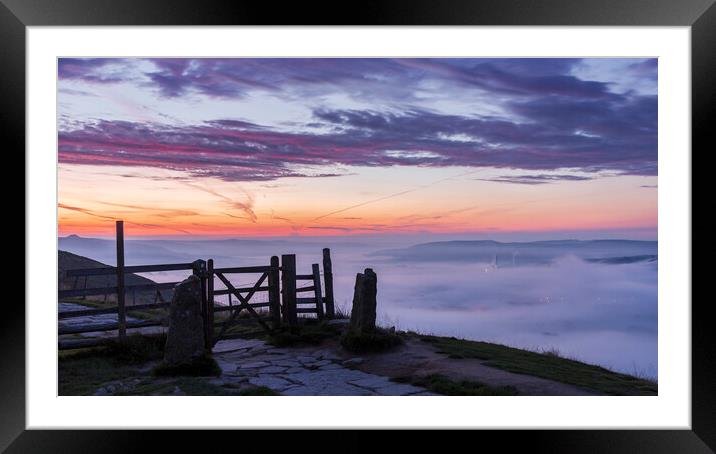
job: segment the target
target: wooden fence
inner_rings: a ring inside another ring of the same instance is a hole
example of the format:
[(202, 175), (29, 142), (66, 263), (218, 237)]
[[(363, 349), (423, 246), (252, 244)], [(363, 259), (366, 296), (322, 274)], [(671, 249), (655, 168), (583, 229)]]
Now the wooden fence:
[[(64, 335), (117, 330), (119, 339), (126, 337), (127, 329), (155, 326), (161, 326), (161, 320), (138, 320), (127, 323), (127, 314), (126, 296), (127, 292), (158, 291), (172, 289), (179, 282), (154, 283), (131, 285), (125, 285), (125, 274), (165, 271), (189, 270), (194, 274), (201, 277), (205, 274), (206, 263), (201, 259), (190, 263), (183, 263), (125, 266), (124, 261), (123, 221), (117, 221), (116, 225), (117, 239), (117, 267), (111, 267), (76, 269), (66, 271), (67, 277), (86, 277), (93, 276), (116, 275), (116, 285), (103, 287), (59, 290), (58, 295), (59, 302), (71, 298), (113, 294), (117, 294), (117, 305), (109, 308), (92, 308), (60, 312), (58, 314), (59, 320), (108, 314), (117, 314), (117, 323), (87, 324), (58, 328), (58, 335)], [(92, 339), (72, 340), (58, 343), (60, 348), (74, 348), (103, 343), (106, 339)], [(130, 305), (129, 309), (135, 311), (168, 308), (171, 303), (164, 301), (156, 302), (156, 298), (154, 303), (148, 304)]]
[[(283, 323), (296, 326), (300, 314), (314, 314), (318, 319), (335, 317), (332, 266), (329, 248), (323, 249), (323, 280), (318, 264), (312, 264), (311, 274), (296, 274), (296, 255), (282, 255), (280, 265), (278, 256), (271, 257), (268, 265), (237, 267), (215, 268), (213, 259), (183, 263), (125, 266), (124, 261), (124, 236), (123, 221), (116, 221), (117, 267), (109, 267), (68, 270), (65, 275), (76, 278), (85, 277), (85, 284), (88, 276), (116, 275), (116, 285), (104, 287), (58, 290), (59, 301), (69, 298), (113, 294), (117, 294), (117, 305), (113, 307), (59, 312), (59, 320), (105, 314), (117, 314), (117, 323), (92, 324), (60, 328), (57, 334), (62, 335), (117, 330), (120, 340), (126, 337), (127, 329), (162, 325), (161, 320), (135, 320), (127, 322), (127, 310), (143, 310), (169, 308), (170, 304), (162, 299), (151, 304), (125, 305), (126, 293), (153, 290), (158, 292), (173, 288), (178, 282), (125, 285), (125, 274), (165, 271), (189, 270), (201, 279), (202, 311), (204, 319), (206, 344), (209, 349), (220, 339), (230, 337), (227, 331), (239, 321), (239, 316), (244, 310), (248, 315), (248, 320), (257, 324), (267, 331), (273, 331)], [(106, 342), (106, 338), (59, 342), (60, 348), (78, 348)], [(236, 286), (231, 282), (230, 275), (251, 274), (258, 276), (253, 285), (246, 287)], [(265, 302), (251, 302), (253, 295), (266, 292), (269, 299)], [(229, 296), (229, 306), (217, 304), (216, 297)], [(215, 322), (216, 313), (229, 313), (228, 318)], [(215, 279), (222, 283), (226, 289), (215, 289)], [(298, 281), (309, 282), (306, 286), (298, 287)], [(305, 293), (310, 293), (312, 297), (297, 297)], [(236, 305), (231, 304), (232, 297), (239, 301)]]

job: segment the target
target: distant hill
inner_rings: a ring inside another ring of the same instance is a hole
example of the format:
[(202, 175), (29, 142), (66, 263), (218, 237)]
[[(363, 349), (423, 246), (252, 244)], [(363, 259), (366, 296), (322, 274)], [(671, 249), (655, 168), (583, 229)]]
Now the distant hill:
[(658, 258), (658, 243), (654, 241), (610, 240), (568, 240), (521, 242), (501, 242), (489, 240), (463, 241), (448, 241), (424, 243), (405, 248), (378, 251), (370, 255), (398, 261), (449, 261), (491, 263), (497, 266), (513, 266), (547, 264), (562, 256), (575, 256), (594, 263), (615, 264), (633, 263), (643, 261), (655, 262)]
[[(236, 262), (237, 257), (246, 259), (249, 265), (256, 264), (256, 259), (250, 256), (252, 251), (267, 262), (270, 256), (285, 253), (288, 242), (274, 239), (263, 240), (241, 239), (200, 240), (168, 239), (125, 239), (125, 264), (130, 265), (144, 265), (166, 263), (189, 263), (199, 259), (205, 259), (212, 258), (216, 261), (231, 261), (233, 265), (243, 265)], [(74, 234), (58, 238), (58, 249), (98, 260), (105, 263), (115, 263), (116, 257), (116, 244), (114, 239), (104, 239), (83, 237)]]
[[(116, 286), (116, 275), (107, 275), (80, 277), (67, 277), (67, 270), (95, 268), (112, 268), (111, 266), (92, 259), (61, 250), (58, 250), (58, 276), (59, 290), (106, 287), (112, 286)], [(131, 292), (126, 295), (126, 301), (127, 305), (131, 305), (133, 301), (137, 304), (146, 304), (154, 302), (155, 291), (145, 291), (143, 292), (137, 292), (133, 299)], [(155, 282), (150, 279), (134, 274), (125, 274), (125, 285), (131, 285), (150, 284)], [(105, 301), (104, 295), (97, 295), (85, 297), (89, 300), (94, 300)], [(167, 302), (171, 296), (171, 290), (163, 290), (162, 295)], [(116, 302), (116, 294), (110, 294), (105, 298), (109, 302)]]
[[(175, 263), (194, 262), (198, 257), (188, 254), (178, 253), (152, 242), (133, 241), (125, 241), (125, 259), (127, 265), (142, 264)], [(116, 244), (114, 239), (111, 240), (81, 237), (77, 235), (71, 235), (58, 238), (58, 249), (74, 253), (84, 257), (90, 256), (105, 263), (115, 263), (116, 257)]]
[[(376, 246), (368, 241), (358, 242), (329, 243), (320, 238), (299, 238), (290, 240), (273, 238), (261, 239), (240, 238), (220, 239), (194, 239), (190, 238), (162, 239), (138, 239), (128, 236), (125, 240), (125, 265), (145, 265), (175, 263), (191, 263), (198, 259), (213, 259), (216, 264), (222, 266), (245, 266), (268, 265), (271, 256), (279, 256), (283, 254), (295, 254), (302, 256), (309, 254), (320, 254), (323, 247), (359, 247), (365, 250), (376, 250)], [(113, 265), (116, 260), (116, 244), (114, 239), (103, 239), (73, 235), (58, 237), (58, 249)]]

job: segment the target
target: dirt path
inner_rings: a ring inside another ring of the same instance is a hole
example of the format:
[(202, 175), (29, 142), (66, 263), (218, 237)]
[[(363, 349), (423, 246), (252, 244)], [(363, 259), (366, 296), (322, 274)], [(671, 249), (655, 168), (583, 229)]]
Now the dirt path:
[[(558, 382), (529, 375), (519, 374), (510, 372), (484, 365), (482, 360), (474, 359), (453, 359), (437, 352), (432, 345), (413, 339), (408, 339), (405, 344), (389, 352), (361, 356), (362, 361), (355, 366), (359, 370), (370, 373), (382, 375), (394, 378), (403, 376), (425, 376), (433, 374), (440, 374), (455, 380), (471, 380), (494, 386), (514, 386), (520, 395), (602, 395), (597, 392)], [(343, 357), (348, 358), (344, 352)]]

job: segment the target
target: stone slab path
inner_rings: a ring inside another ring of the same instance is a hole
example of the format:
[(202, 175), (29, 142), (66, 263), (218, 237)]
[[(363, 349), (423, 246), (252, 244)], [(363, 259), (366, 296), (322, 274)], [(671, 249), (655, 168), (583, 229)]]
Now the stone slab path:
[(231, 387), (248, 383), (257, 386), (265, 386), (284, 395), (295, 396), (418, 396), (435, 395), (420, 387), (392, 382), (388, 377), (364, 372), (347, 367), (361, 361), (355, 358), (344, 361), (327, 349), (297, 350), (274, 347), (260, 340), (233, 339), (219, 341), (213, 351), (213, 355), (223, 372), (221, 377), (210, 380), (212, 384)]
[[(114, 314), (105, 314), (91, 315), (61, 319), (58, 320), (58, 328), (87, 327), (97, 328), (97, 331), (73, 334), (72, 336), (85, 338), (112, 337), (117, 337), (117, 330), (105, 330), (108, 326), (116, 325), (118, 321), (118, 316), (115, 312)], [(58, 312), (66, 312), (92, 309), (93, 308), (74, 303), (60, 302), (58, 305)], [(164, 327), (136, 327), (127, 332), (140, 332), (144, 334), (148, 334), (162, 331)], [(126, 319), (128, 323), (136, 323), (142, 320), (127, 315)]]

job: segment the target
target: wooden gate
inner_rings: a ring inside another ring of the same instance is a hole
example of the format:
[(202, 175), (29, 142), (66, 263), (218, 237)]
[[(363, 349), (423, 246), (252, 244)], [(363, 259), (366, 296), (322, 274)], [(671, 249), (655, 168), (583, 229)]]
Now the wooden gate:
[[(245, 310), (250, 320), (257, 322), (265, 331), (270, 332), (280, 326), (281, 318), (279, 275), (280, 270), (278, 257), (273, 256), (268, 266), (259, 266), (220, 268), (214, 268), (213, 258), (207, 261), (207, 303), (205, 309), (206, 341), (207, 347), (212, 348), (220, 339), (229, 337), (229, 329), (240, 321), (239, 315)], [(231, 282), (229, 275), (252, 275), (259, 275), (253, 286), (237, 287)], [(267, 301), (259, 302), (251, 302), (253, 297), (265, 291), (268, 295)], [(229, 312), (229, 317), (215, 324), (215, 314)], [(217, 304), (216, 297), (228, 295), (228, 304)], [(225, 289), (215, 289), (215, 278), (224, 285)], [(237, 304), (232, 304), (232, 297), (236, 298)], [(217, 327), (218, 333), (214, 332)]]

